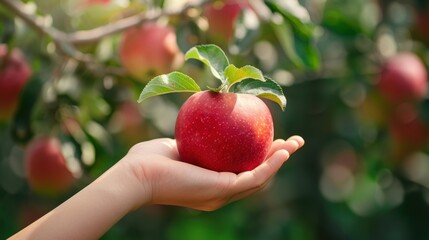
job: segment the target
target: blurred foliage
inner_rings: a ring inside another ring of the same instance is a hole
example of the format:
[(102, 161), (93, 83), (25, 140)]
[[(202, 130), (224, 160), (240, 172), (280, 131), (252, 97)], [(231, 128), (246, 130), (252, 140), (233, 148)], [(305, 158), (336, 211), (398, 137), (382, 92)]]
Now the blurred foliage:
[[(213, 212), (202, 212), (167, 206), (149, 206), (128, 215), (112, 228), (102, 239), (298, 239), (427, 239), (429, 235), (426, 221), (429, 217), (429, 150), (427, 141), (417, 147), (398, 141), (391, 132), (391, 106), (381, 97), (376, 84), (384, 61), (399, 52), (414, 52), (428, 68), (429, 64), (429, 5), (427, 0), (406, 1), (384, 0), (269, 0), (251, 2), (251, 7), (242, 11), (235, 21), (235, 35), (222, 46), (236, 66), (254, 65), (281, 84), (288, 100), (285, 112), (269, 102), (275, 122), (275, 138), (286, 138), (297, 133), (305, 138), (307, 144), (286, 163), (267, 190)], [(174, 125), (178, 109), (190, 94), (174, 94), (154, 98), (139, 104), (135, 103), (145, 83), (124, 74), (118, 55), (122, 32), (109, 35), (93, 43), (79, 46), (72, 50), (92, 56), (95, 65), (63, 54), (50, 36), (40, 34), (0, 2), (0, 41), (12, 48), (21, 48), (34, 73), (21, 93), (15, 114), (0, 124), (0, 238), (6, 238), (42, 215), (84, 187), (120, 159), (134, 143), (159, 137), (174, 137)], [(180, 10), (187, 1), (114, 0), (110, 1), (84, 0), (25, 0), (26, 11), (44, 19), (46, 26), (70, 33), (102, 26), (136, 14), (162, 9), (166, 11)], [(45, 196), (33, 191), (28, 184), (25, 168), (25, 153), (28, 142), (38, 135), (50, 135), (60, 139), (68, 165), (77, 178), (73, 188), (58, 196)], [(209, 26), (201, 6), (175, 15), (161, 17), (158, 21), (175, 28), (179, 48), (183, 53), (195, 44), (219, 42), (208, 33)], [(211, 81), (209, 71), (199, 64), (192, 62), (183, 64), (180, 70), (205, 84)], [(429, 127), (429, 101), (427, 97), (416, 104), (425, 126)]]

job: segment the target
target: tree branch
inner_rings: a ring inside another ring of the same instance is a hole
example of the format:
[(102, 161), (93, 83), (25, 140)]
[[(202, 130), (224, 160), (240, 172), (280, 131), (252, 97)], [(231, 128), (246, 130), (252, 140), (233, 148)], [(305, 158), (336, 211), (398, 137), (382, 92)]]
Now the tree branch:
[(183, 8), (175, 10), (160, 10), (141, 13), (130, 17), (124, 18), (106, 25), (89, 30), (67, 33), (46, 24), (43, 17), (37, 16), (28, 11), (25, 4), (17, 0), (0, 0), (0, 4), (1, 4), (21, 19), (27, 24), (41, 34), (50, 37), (60, 51), (64, 54), (74, 59), (84, 63), (91, 68), (96, 68), (97, 62), (91, 55), (85, 54), (77, 50), (75, 47), (79, 45), (83, 45), (97, 42), (110, 35), (124, 31), (148, 21), (153, 21), (165, 16), (179, 15), (192, 8), (202, 7), (204, 5), (210, 2), (210, 0), (197, 0), (187, 4)]
[(148, 12), (144, 12), (130, 17), (124, 18), (110, 24), (105, 25), (100, 27), (85, 31), (80, 31), (72, 33), (67, 36), (70, 42), (77, 45), (82, 44), (86, 44), (96, 42), (105, 37), (128, 29), (139, 25), (145, 22), (150, 21), (154, 21), (164, 16), (171, 16), (178, 15), (192, 8), (200, 7), (210, 2), (210, 0), (201, 0), (186, 4), (183, 8), (175, 10), (169, 11), (156, 10)]
[(89, 30), (66, 33), (55, 28), (45, 25), (42, 17), (37, 17), (26, 11), (25, 5), (21, 1), (11, 0), (0, 0), (0, 3), (13, 12), (25, 22), (40, 33), (50, 36), (56, 43), (61, 42), (76, 45), (87, 44), (96, 42), (107, 36), (118, 33), (141, 24), (148, 21), (154, 21), (164, 16), (169, 16), (178, 15), (192, 8), (200, 7), (210, 2), (210, 0), (202, 0), (194, 1), (185, 5), (183, 8), (169, 11), (156, 10), (148, 12), (143, 12), (139, 14), (118, 20), (112, 23)]
[(42, 34), (50, 36), (54, 41), (65, 41), (67, 38), (65, 33), (54, 28), (47, 26), (44, 22), (43, 17), (39, 17), (32, 15), (21, 1), (11, 0), (0, 0), (0, 3), (12, 12), (37, 31)]

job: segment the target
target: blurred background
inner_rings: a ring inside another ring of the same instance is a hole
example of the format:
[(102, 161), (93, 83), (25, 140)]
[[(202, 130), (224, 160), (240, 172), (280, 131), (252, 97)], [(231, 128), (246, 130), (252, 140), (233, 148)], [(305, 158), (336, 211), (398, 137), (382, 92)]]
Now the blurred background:
[(429, 102), (427, 89), (429, 58), (429, 0), (381, 0), (229, 0), (221, 1), (163, 0), (0, 0), (0, 239), (6, 238), (44, 214), (84, 187), (120, 159), (137, 142), (160, 137), (174, 137), (174, 125), (178, 110), (190, 94), (174, 94), (158, 96), (137, 105), (138, 96), (147, 82), (156, 75), (178, 70), (192, 76), (204, 89), (213, 80), (209, 71), (197, 62), (184, 62), (183, 53), (196, 44), (213, 43), (220, 45), (236, 66), (254, 65), (281, 85), (288, 101), (285, 113), (273, 104), (268, 103), (274, 118), (275, 138), (286, 138), (297, 133), (305, 138), (306, 146), (293, 156), (279, 172), (269, 188), (262, 192), (213, 212), (203, 212), (168, 206), (149, 206), (128, 215), (115, 225), (102, 239), (292, 239), (428, 239), (429, 231), (426, 221), (429, 217)]

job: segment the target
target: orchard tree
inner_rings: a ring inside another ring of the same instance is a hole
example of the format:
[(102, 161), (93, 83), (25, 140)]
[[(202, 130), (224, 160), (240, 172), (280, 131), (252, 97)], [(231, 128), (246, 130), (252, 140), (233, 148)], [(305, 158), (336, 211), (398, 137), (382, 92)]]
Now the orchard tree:
[[(306, 145), (287, 166), (278, 173), (278, 178), (268, 190), (257, 196), (228, 206), (213, 213), (190, 212), (182, 209), (153, 206), (131, 215), (106, 234), (106, 238), (203, 239), (361, 239), (382, 238), (421, 239), (427, 237), (429, 179), (426, 173), (429, 168), (428, 29), (428, 1), (372, 0), (325, 0), (162, 0), (0, 0), (0, 203), (5, 207), (0, 214), (1, 238), (6, 238), (23, 226), (24, 211), (34, 205), (55, 206), (90, 182), (114, 164), (136, 143), (159, 137), (177, 138), (182, 160), (214, 170), (239, 172), (248, 170), (259, 164), (273, 138), (286, 138), (293, 134), (303, 135)], [(198, 116), (222, 120), (224, 124), (209, 120), (188, 124)], [(248, 159), (237, 163), (232, 160), (237, 158)], [(199, 135), (211, 140), (201, 142)]]

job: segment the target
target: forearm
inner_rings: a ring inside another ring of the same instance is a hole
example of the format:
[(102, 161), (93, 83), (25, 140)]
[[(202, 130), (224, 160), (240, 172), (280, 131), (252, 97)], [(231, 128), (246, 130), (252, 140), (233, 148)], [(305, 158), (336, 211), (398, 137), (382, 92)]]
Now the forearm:
[(138, 180), (134, 178), (128, 169), (122, 164), (117, 164), (92, 183), (68, 200), (11, 238), (15, 239), (98, 239), (114, 224), (120, 219), (132, 210), (145, 202), (145, 194)]

